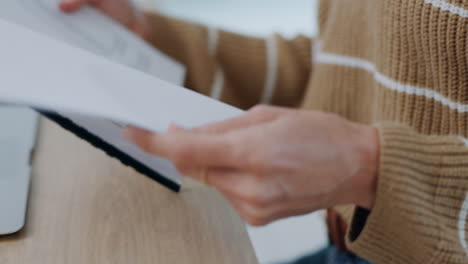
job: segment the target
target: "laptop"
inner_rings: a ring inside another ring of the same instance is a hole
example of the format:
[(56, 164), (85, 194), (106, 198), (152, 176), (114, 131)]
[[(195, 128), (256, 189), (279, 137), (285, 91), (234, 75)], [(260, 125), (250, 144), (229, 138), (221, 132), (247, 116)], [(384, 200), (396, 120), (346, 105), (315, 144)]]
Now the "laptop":
[(28, 197), (31, 175), (31, 166), (30, 161), (34, 149), (38, 124), (38, 115), (33, 110), (8, 106), (0, 106), (0, 145), (0, 235), (5, 235), (14, 233), (22, 229), (25, 224)]

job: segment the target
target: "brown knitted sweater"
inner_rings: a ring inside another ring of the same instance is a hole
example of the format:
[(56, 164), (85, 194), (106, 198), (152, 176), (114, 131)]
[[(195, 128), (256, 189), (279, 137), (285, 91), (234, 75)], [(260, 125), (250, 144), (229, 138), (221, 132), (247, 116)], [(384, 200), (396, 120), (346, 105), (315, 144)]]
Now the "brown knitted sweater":
[(353, 121), (374, 125), (379, 129), (381, 138), (381, 152), (376, 203), (370, 214), (359, 208), (344, 207), (340, 211), (345, 217), (350, 212), (347, 243), (350, 250), (374, 263), (468, 263), (468, 119), (468, 0), (322, 0), (319, 14), (320, 36), (313, 40), (302, 36), (289, 40), (276, 36), (267, 39), (251, 38), (149, 13), (154, 29), (150, 41), (159, 49), (185, 64), (189, 70), (186, 87), (243, 108), (263, 103), (334, 112)]

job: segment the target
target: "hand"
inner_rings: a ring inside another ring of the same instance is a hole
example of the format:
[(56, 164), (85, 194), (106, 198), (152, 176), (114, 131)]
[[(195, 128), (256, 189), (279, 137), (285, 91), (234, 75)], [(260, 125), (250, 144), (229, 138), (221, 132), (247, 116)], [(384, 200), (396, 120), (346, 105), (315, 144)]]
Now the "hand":
[(82, 7), (87, 4), (91, 5), (110, 17), (122, 24), (128, 28), (136, 34), (146, 39), (149, 31), (147, 22), (145, 18), (142, 14), (139, 14), (137, 9), (135, 9), (129, 0), (65, 0), (60, 3), (60, 9), (65, 12), (70, 13), (78, 11)]
[(166, 134), (156, 134), (130, 127), (125, 132), (125, 136), (146, 151), (172, 160), (182, 174), (204, 181), (220, 190), (247, 222), (253, 225), (263, 225), (278, 219), (307, 213), (341, 204), (355, 204), (367, 208), (372, 208), (375, 195), (379, 149), (378, 135), (375, 128), (350, 122), (335, 115), (319, 112), (260, 106), (239, 117), (226, 121), (205, 126), (188, 131), (174, 126)]

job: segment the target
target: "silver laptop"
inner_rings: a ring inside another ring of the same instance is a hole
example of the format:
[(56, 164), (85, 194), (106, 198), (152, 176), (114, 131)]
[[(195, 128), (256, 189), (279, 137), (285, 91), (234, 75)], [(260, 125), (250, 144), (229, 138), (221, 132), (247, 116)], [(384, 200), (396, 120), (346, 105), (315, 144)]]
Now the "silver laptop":
[(30, 157), (35, 145), (38, 122), (38, 116), (34, 111), (29, 109), (5, 106), (1, 105), (0, 108), (0, 203), (0, 235), (12, 234), (22, 229), (25, 224), (25, 220), (31, 174)]

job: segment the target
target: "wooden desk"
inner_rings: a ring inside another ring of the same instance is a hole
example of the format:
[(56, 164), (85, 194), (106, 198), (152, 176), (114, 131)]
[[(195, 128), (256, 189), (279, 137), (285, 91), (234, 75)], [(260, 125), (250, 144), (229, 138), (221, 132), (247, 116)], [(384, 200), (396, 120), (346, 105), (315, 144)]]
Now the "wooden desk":
[(141, 263), (217, 263), (257, 263), (256, 259), (245, 229), (239, 218), (215, 192), (205, 187), (193, 187), (179, 194), (175, 194), (149, 179), (122, 165), (114, 159), (108, 158), (105, 154), (48, 121), (42, 119), (37, 149), (34, 155), (32, 185), (26, 228), (18, 234), (0, 238), (0, 263), (16, 264), (31, 263), (63, 264), (68, 263), (132, 264)]

